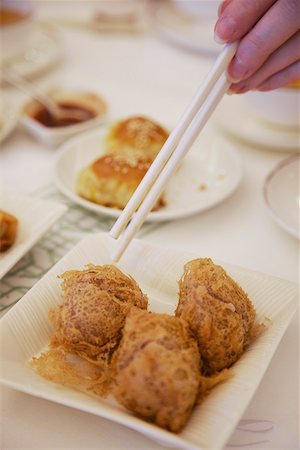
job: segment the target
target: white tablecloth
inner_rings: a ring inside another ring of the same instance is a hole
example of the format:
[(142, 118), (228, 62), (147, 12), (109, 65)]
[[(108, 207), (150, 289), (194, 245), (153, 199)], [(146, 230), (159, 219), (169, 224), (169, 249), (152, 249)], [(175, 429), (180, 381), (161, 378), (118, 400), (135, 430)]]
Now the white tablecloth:
[[(77, 28), (61, 28), (61, 44), (63, 48), (63, 60), (36, 81), (43, 85), (60, 81), (94, 88), (102, 92), (115, 92), (110, 113), (112, 120), (137, 112), (143, 112), (158, 119), (161, 123), (173, 124), (187, 105), (200, 81), (210, 67), (211, 59), (175, 48), (162, 41), (153, 33), (127, 35), (123, 34), (103, 34)], [(187, 250), (293, 281), (298, 283), (298, 242), (275, 224), (267, 213), (263, 202), (262, 187), (265, 177), (278, 161), (286, 157), (286, 153), (263, 150), (258, 147), (235, 143), (243, 161), (244, 171), (242, 184), (233, 196), (218, 206), (194, 217), (163, 224), (143, 237), (152, 243)], [(136, 432), (94, 416), (4, 388), (1, 395), (2, 429), (1, 448), (6, 449), (118, 449), (157, 450), (161, 447)], [(292, 450), (299, 448), (298, 433), (299, 420), (298, 407), (298, 325), (296, 316), (287, 331), (256, 394), (244, 415), (240, 424), (229, 440), (228, 448), (251, 448)], [(56, 151), (40, 144), (19, 128), (2, 145), (0, 156), (2, 182), (6, 189), (23, 194), (33, 192), (52, 181), (51, 167)], [(40, 14), (47, 18), (51, 5), (45, 3), (43, 12), (42, 4)], [(122, 91), (128, 93), (122, 97)]]

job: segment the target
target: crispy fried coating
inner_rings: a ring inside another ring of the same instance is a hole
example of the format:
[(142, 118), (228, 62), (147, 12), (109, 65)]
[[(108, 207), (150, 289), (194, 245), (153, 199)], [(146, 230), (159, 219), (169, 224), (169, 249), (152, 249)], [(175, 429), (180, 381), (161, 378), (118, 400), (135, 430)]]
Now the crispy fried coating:
[(30, 364), (39, 375), (46, 379), (56, 383), (71, 387), (83, 392), (101, 397), (106, 397), (111, 391), (113, 380), (110, 373), (109, 366), (103, 362), (102, 366), (99, 361), (97, 365), (92, 364), (76, 355), (66, 352), (65, 348), (61, 346), (51, 346), (48, 350), (37, 357), (33, 357)]
[(247, 295), (225, 271), (222, 267), (214, 264), (210, 258), (192, 260), (185, 265), (183, 275), (179, 283), (179, 301), (176, 311), (176, 316), (181, 317), (188, 322), (191, 329), (198, 342), (199, 347), (204, 364), (204, 372), (210, 374), (232, 365), (244, 351), (245, 346), (251, 338), (255, 317), (255, 310)]
[(117, 400), (128, 409), (162, 427), (175, 432), (180, 431), (190, 416), (193, 407), (197, 399), (199, 380), (199, 372), (201, 364), (199, 352), (196, 341), (192, 336), (187, 324), (184, 320), (165, 314), (150, 313), (136, 308), (132, 308), (126, 319), (121, 343), (113, 358), (116, 374), (116, 386), (114, 393)]
[(52, 319), (55, 329), (52, 345), (63, 345), (66, 351), (74, 353), (95, 364), (108, 360), (120, 340), (122, 328), (127, 314), (133, 306), (143, 309), (147, 309), (147, 298), (133, 279), (123, 273), (117, 268), (111, 265), (97, 266), (89, 265), (86, 270), (78, 271), (74, 270), (68, 271), (59, 277), (63, 279), (62, 288), (62, 302), (56, 311), (52, 312)]

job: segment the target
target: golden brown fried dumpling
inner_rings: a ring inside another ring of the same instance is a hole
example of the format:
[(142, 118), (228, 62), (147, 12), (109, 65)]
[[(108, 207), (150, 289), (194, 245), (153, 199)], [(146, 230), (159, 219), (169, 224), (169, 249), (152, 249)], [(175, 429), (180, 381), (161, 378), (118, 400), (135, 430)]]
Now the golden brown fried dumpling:
[(223, 302), (209, 293), (205, 286), (201, 286), (192, 290), (184, 304), (180, 304), (177, 309), (176, 315), (187, 321), (199, 345), (204, 366), (203, 369), (204, 373), (211, 374), (228, 367), (236, 361), (243, 352), (244, 348), (244, 332), (240, 317), (236, 312), (232, 304)]
[(211, 259), (206, 258), (191, 261), (185, 265), (183, 275), (179, 283), (179, 301), (176, 311), (176, 316), (181, 317), (189, 323), (191, 329), (197, 340), (204, 364), (204, 369), (206, 373), (210, 374), (227, 367), (234, 363), (244, 351), (245, 345), (251, 340), (255, 317), (255, 310), (247, 295), (225, 271), (222, 267), (214, 264)]
[(9, 249), (14, 243), (16, 239), (18, 226), (18, 219), (12, 215), (4, 211), (0, 210), (0, 252), (3, 252)]
[(193, 407), (197, 399), (198, 391), (200, 363), (200, 357), (196, 342), (193, 338), (186, 322), (179, 318), (164, 314), (150, 313), (136, 308), (132, 308), (126, 319), (125, 325), (123, 329), (123, 336), (119, 347), (114, 356), (114, 360), (116, 372), (116, 386), (114, 393), (117, 400), (128, 409), (164, 428), (177, 432), (181, 430), (190, 416)]
[(62, 303), (52, 315), (55, 331), (52, 345), (63, 345), (66, 351), (72, 352), (97, 365), (97, 361), (108, 360), (120, 340), (122, 328), (127, 314), (133, 306), (143, 309), (147, 309), (147, 298), (134, 280), (115, 267), (110, 265), (98, 266), (89, 265), (86, 270), (78, 271), (74, 270), (68, 271), (61, 275), (62, 281)]
[[(77, 182), (77, 191), (80, 196), (88, 200), (101, 205), (120, 209), (124, 208), (149, 168), (153, 160), (149, 160), (136, 159), (132, 157), (125, 158), (117, 154), (109, 154), (98, 159), (92, 164), (80, 172)], [(157, 209), (165, 204), (162, 196), (156, 203), (153, 209)]]
[(113, 125), (105, 140), (105, 148), (107, 153), (117, 153), (123, 155), (132, 155), (144, 159), (149, 159), (154, 160), (160, 150), (168, 137), (168, 132), (158, 124), (148, 118), (140, 116), (133, 117), (130, 117), (124, 120), (120, 121)]

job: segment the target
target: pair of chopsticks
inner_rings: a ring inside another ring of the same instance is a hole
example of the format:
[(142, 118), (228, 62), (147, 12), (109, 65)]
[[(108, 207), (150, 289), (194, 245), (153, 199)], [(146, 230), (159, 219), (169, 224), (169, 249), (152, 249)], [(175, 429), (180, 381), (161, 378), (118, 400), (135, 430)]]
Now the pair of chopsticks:
[(237, 43), (233, 43), (225, 45), (206, 77), (198, 89), (192, 102), (187, 108), (134, 193), (112, 228), (110, 232), (111, 237), (117, 239), (117, 245), (112, 255), (113, 261), (118, 261), (145, 220), (146, 216), (150, 211), (171, 177), (207, 122), (211, 115), (231, 84), (226, 75), (226, 70), (237, 49)]

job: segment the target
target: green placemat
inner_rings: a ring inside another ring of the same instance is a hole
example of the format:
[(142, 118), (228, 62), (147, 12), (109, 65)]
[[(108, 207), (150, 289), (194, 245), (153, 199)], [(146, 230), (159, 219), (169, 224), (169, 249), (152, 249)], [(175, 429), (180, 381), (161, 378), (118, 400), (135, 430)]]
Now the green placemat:
[[(109, 231), (114, 223), (115, 219), (99, 215), (83, 208), (69, 201), (52, 186), (46, 186), (37, 193), (33, 193), (32, 197), (37, 197), (51, 200), (66, 204), (69, 207), (67, 211), (60, 219), (38, 242), (8, 273), (0, 282), (0, 311), (4, 310), (17, 302), (47, 271), (85, 236), (88, 234), (103, 231)], [(144, 224), (139, 234), (139, 238), (162, 224), (157, 223), (155, 224)]]

